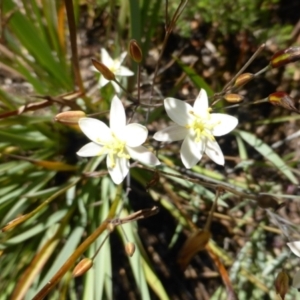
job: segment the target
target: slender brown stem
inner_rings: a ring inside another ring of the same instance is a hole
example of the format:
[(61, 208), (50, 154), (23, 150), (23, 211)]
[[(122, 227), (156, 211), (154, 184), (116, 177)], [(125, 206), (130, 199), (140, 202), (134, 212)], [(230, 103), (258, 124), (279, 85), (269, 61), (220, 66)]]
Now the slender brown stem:
[[(158, 72), (161, 60), (168, 41), (170, 35), (176, 24), (176, 22), (181, 14), (188, 1), (189, 0), (181, 0), (181, 1), (176, 10), (174, 14), (170, 23), (168, 23), (168, 1), (166, 1), (166, 10), (165, 15), (166, 21), (165, 19), (166, 27), (166, 31), (165, 36), (163, 42), (162, 48), (159, 55), (158, 61), (157, 61), (154, 73), (153, 80), (151, 88), (149, 104), (151, 105), (154, 91), (155, 82)], [(147, 111), (146, 118), (146, 125), (147, 123), (149, 118), (150, 112), (150, 106)]]
[(104, 231), (112, 218), (114, 216), (121, 197), (122, 187), (118, 186), (117, 194), (109, 212), (108, 216), (98, 228), (79, 245), (79, 246), (67, 260), (59, 270), (35, 296), (32, 300), (42, 300), (54, 287), (62, 278), (70, 268), (74, 265), (76, 261), (86, 250)]
[(216, 191), (215, 199), (212, 206), (209, 214), (205, 224), (204, 230), (209, 231), (209, 230), (213, 216), (213, 214), (216, 208), (218, 199), (220, 195), (220, 190), (219, 187)]
[(262, 51), (264, 50), (266, 45), (264, 44), (262, 44), (251, 57), (247, 62), (233, 78), (225, 85), (222, 91), (226, 91), (228, 87), (230, 87), (239, 75), (243, 73), (246, 68), (252, 63), (261, 52)]
[(182, 179), (186, 180), (190, 182), (196, 183), (209, 188), (216, 189), (221, 188), (228, 192), (245, 199), (250, 199), (256, 201), (258, 196), (257, 194), (252, 193), (248, 193), (244, 191), (240, 191), (235, 188), (234, 186), (224, 183), (215, 183), (207, 182), (206, 180), (202, 180), (199, 178), (190, 178), (189, 176), (183, 175), (179, 175), (159, 170), (157, 168), (153, 169), (149, 167), (139, 164), (138, 163), (138, 167), (144, 169), (154, 172), (158, 172), (160, 176), (168, 176)]
[(94, 254), (91, 259), (94, 260), (98, 254), (104, 244), (110, 235), (110, 233), (107, 233), (107, 234), (101, 243), (100, 246), (99, 246)]
[[(251, 57), (247, 62), (238, 72), (224, 87), (221, 92), (215, 94), (213, 98), (214, 102), (210, 105), (212, 106), (216, 105), (221, 99), (222, 101), (223, 96), (230, 90), (234, 91), (234, 88), (232, 89), (232, 85), (240, 74), (242, 74), (251, 63), (252, 63), (265, 47), (265, 44), (262, 44)], [(269, 64), (268, 66), (264, 68), (253, 76), (252, 80), (256, 77), (270, 68)]]
[(75, 251), (68, 259), (59, 270), (38, 293), (33, 299), (34, 300), (42, 300), (52, 289), (61, 279), (66, 273), (75, 263), (76, 261), (86, 250), (98, 237), (106, 228), (108, 223), (109, 223), (108, 220), (105, 220), (88, 238), (84, 240), (84, 241)]

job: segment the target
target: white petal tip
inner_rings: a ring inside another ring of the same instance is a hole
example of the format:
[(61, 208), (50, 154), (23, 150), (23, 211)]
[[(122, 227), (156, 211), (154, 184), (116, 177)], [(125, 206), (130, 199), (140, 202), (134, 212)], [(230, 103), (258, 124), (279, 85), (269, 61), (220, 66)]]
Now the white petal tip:
[(294, 241), (292, 242), (288, 242), (287, 245), (290, 249), (296, 256), (300, 257), (300, 241)]

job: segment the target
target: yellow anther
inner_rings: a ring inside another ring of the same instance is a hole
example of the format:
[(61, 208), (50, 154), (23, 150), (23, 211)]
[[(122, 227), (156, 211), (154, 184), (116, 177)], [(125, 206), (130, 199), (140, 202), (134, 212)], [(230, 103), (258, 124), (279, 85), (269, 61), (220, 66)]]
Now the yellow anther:
[(108, 154), (110, 158), (111, 164), (111, 166), (109, 167), (114, 168), (116, 165), (116, 159), (119, 158), (124, 158), (128, 160), (130, 159), (130, 155), (127, 152), (125, 146), (126, 143), (124, 141), (120, 141), (113, 133), (112, 135), (112, 140), (108, 142), (106, 142), (103, 146), (103, 151), (99, 151), (102, 152), (104, 152), (104, 150), (108, 150)]
[(200, 142), (203, 137), (208, 139), (212, 141), (216, 140), (215, 139), (211, 132), (215, 126), (219, 124), (221, 122), (219, 121), (215, 123), (215, 124), (211, 122), (211, 118), (210, 111), (213, 109), (209, 108), (207, 110), (207, 114), (200, 116), (198, 116), (194, 111), (190, 111), (188, 112), (194, 116), (194, 120), (189, 124), (188, 124), (184, 126), (188, 129), (192, 129), (194, 131), (195, 135), (195, 140), (196, 142)]

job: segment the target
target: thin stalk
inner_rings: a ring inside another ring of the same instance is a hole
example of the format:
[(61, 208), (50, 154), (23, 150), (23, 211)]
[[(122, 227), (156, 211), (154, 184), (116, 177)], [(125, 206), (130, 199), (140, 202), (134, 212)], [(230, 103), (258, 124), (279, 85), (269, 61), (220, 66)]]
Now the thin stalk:
[[(168, 20), (168, 1), (166, 1), (165, 10), (165, 15), (166, 21), (165, 19), (166, 26), (166, 30), (161, 51), (159, 55), (158, 61), (157, 61), (155, 69), (151, 88), (149, 104), (151, 105), (154, 91), (154, 88), (155, 82), (162, 57), (167, 44), (167, 42), (171, 33), (175, 26), (176, 22), (181, 14), (188, 1), (189, 0), (181, 0), (181, 1), (174, 14), (170, 23), (169, 25)], [(147, 111), (146, 118), (146, 125), (147, 123), (149, 118), (150, 112), (150, 106)]]
[(63, 265), (58, 271), (49, 281), (35, 296), (32, 300), (42, 300), (54, 287), (62, 278), (70, 268), (74, 265), (76, 261), (86, 250), (106, 229), (112, 218), (115, 214), (117, 207), (119, 203), (121, 190), (121, 185), (117, 192), (117, 194), (107, 217), (94, 232), (85, 239), (67, 260)]

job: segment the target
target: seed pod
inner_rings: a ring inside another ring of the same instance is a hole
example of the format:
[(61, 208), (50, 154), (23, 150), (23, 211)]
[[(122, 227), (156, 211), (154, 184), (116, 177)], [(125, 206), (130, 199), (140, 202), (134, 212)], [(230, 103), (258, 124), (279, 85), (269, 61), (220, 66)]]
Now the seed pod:
[(238, 94), (227, 94), (223, 96), (225, 97), (224, 98), (227, 102), (232, 103), (238, 103), (243, 101), (244, 97)]
[(270, 61), (270, 63), (273, 68), (277, 68), (285, 65), (289, 63), (294, 62), (300, 60), (300, 47), (289, 47), (289, 48), (276, 52), (272, 57)]
[(129, 44), (129, 53), (131, 57), (135, 62), (139, 63), (141, 62), (143, 57), (142, 52), (142, 51), (136, 40), (131, 40)]
[(94, 66), (104, 77), (106, 79), (110, 81), (113, 80), (115, 80), (115, 76), (113, 72), (106, 66), (102, 63), (94, 59), (91, 59)]
[(74, 278), (82, 275), (88, 271), (93, 265), (93, 261), (89, 258), (85, 258), (81, 260), (75, 267), (72, 274)]
[(86, 117), (86, 114), (82, 111), (68, 111), (57, 114), (55, 117), (55, 121), (67, 125), (77, 124), (80, 118), (82, 118)]
[(279, 272), (276, 278), (274, 283), (275, 285), (276, 293), (280, 295), (282, 300), (286, 299), (285, 298), (285, 296), (289, 289), (289, 277), (287, 273), (283, 270)]
[(244, 73), (240, 75), (236, 78), (234, 85), (234, 87), (240, 87), (244, 85), (253, 79), (254, 75), (251, 73)]
[(132, 257), (135, 251), (135, 244), (131, 242), (127, 242), (125, 246), (125, 250), (128, 256)]
[(279, 209), (284, 206), (284, 203), (278, 203), (278, 199), (270, 195), (268, 195), (262, 194), (258, 196), (257, 199), (258, 206), (265, 209), (271, 208), (275, 210), (275, 211)]
[(268, 101), (272, 104), (278, 106), (280, 106), (292, 111), (299, 113), (299, 111), (294, 105), (294, 100), (289, 95), (284, 92), (279, 91), (274, 93), (273, 93), (268, 96)]

